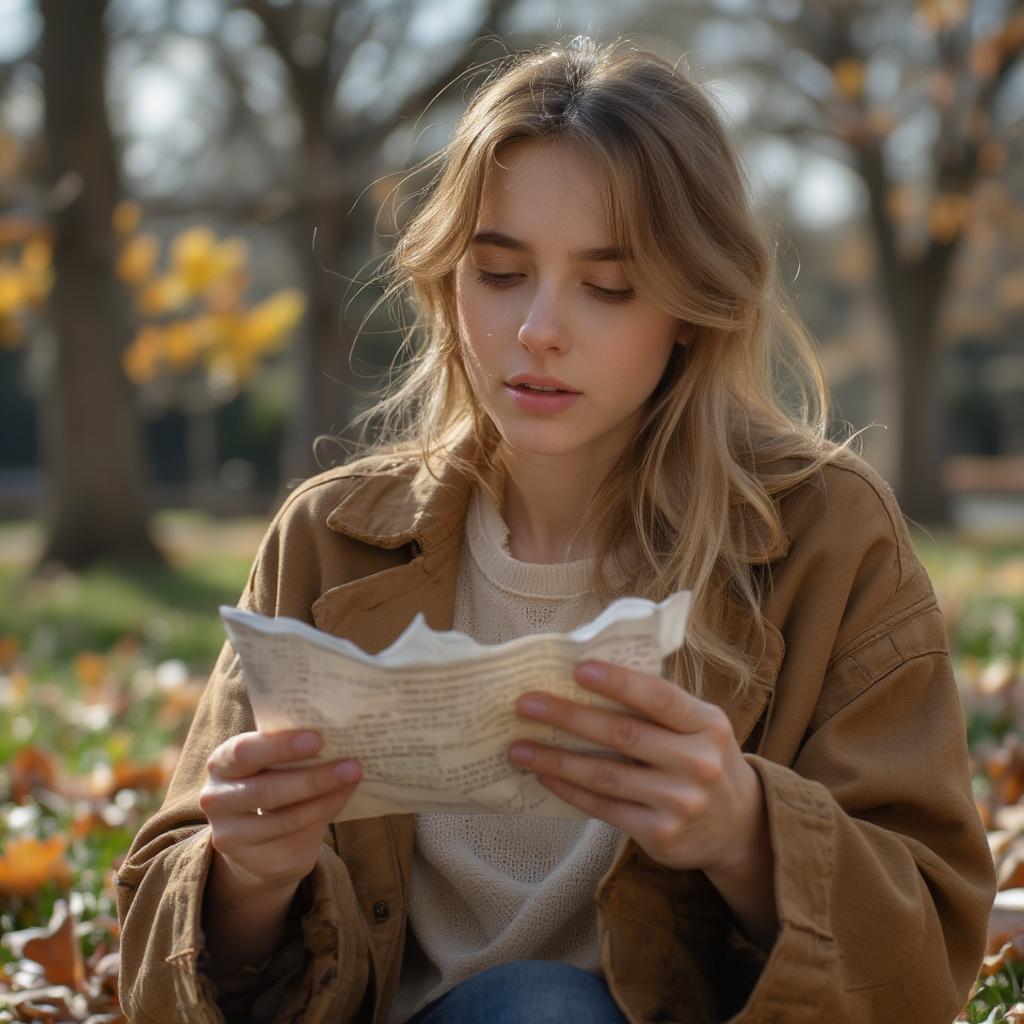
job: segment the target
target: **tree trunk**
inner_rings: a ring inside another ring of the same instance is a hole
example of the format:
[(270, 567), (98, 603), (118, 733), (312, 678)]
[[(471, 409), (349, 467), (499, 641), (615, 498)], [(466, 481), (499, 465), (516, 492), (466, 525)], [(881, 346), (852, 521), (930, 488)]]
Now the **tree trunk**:
[[(353, 349), (358, 322), (344, 308), (360, 286), (349, 283), (355, 271), (344, 263), (347, 255), (362, 251), (361, 246), (345, 245), (350, 236), (368, 237), (372, 226), (364, 223), (365, 198), (351, 215), (349, 211), (356, 197), (345, 194), (326, 201), (313, 196), (301, 205), (297, 226), (299, 250), (305, 254), (306, 287), (309, 300), (308, 320), (299, 355), (299, 391), (296, 410), (291, 421), (284, 462), (286, 485), (347, 460), (350, 448), (329, 439), (342, 437), (355, 412), (357, 391), (369, 389), (377, 383), (358, 376)], [(335, 162), (325, 138), (310, 140), (305, 152), (305, 172), (309, 181), (326, 179)]]
[(942, 469), (946, 454), (942, 418), (943, 410), (941, 348), (938, 342), (942, 297), (949, 286), (949, 257), (905, 267), (900, 281), (901, 295), (892, 311), (898, 339), (897, 350), (898, 393), (900, 397), (898, 450), (899, 460), (897, 495), (902, 512), (916, 523), (940, 527), (949, 523), (949, 501), (942, 477)]
[(111, 217), (118, 195), (118, 172), (106, 111), (104, 14), (107, 0), (41, 0), (43, 18), (42, 67), (45, 81), (46, 127), (50, 173), (58, 208), (54, 214), (54, 252), (55, 284), (49, 307), (57, 344), (52, 385), (45, 399), (48, 536), (41, 562), (58, 562), (78, 570), (100, 560), (116, 562), (164, 561), (150, 531), (143, 452), (134, 394), (120, 364), (127, 328), (124, 301), (113, 270), (115, 247)]
[(940, 391), (941, 375), (935, 348), (928, 339), (915, 332), (913, 336), (905, 336), (898, 349), (900, 407), (899, 412), (898, 462), (899, 468), (897, 494), (902, 512), (910, 519), (922, 524), (942, 525), (948, 522), (947, 500), (942, 481), (943, 450), (940, 412), (942, 407)]

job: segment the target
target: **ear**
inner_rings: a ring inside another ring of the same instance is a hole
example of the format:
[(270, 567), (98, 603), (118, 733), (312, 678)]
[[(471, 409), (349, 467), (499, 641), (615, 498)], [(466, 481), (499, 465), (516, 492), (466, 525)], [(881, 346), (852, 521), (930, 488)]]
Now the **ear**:
[(685, 347), (691, 339), (691, 328), (689, 324), (681, 324), (674, 339), (675, 343), (679, 344)]

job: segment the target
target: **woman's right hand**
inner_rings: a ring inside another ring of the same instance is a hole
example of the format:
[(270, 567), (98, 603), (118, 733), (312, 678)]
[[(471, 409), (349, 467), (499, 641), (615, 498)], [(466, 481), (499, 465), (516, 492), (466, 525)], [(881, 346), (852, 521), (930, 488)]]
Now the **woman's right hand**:
[(207, 762), (207, 780), (199, 796), (199, 804), (211, 825), (213, 849), (231, 877), (231, 888), (242, 892), (293, 890), (314, 868), (327, 825), (337, 817), (352, 796), (362, 774), (359, 761), (343, 760), (299, 768), (267, 770), (273, 766), (313, 756), (322, 746), (321, 734), (303, 729), (273, 733), (255, 731), (238, 734), (216, 747)]

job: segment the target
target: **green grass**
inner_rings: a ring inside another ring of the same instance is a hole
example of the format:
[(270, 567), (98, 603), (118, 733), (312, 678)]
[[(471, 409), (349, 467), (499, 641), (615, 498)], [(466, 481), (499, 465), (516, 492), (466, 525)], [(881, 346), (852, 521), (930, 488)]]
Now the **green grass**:
[[(5, 610), (0, 632), (16, 637), (38, 668), (53, 668), (84, 650), (104, 652), (126, 638), (136, 639), (152, 659), (180, 658), (193, 665), (211, 664), (225, 637), (217, 615), (218, 604), (235, 604), (258, 546), (254, 540), (249, 553), (220, 552), (215, 548), (189, 545), (189, 550), (175, 556), (172, 567), (128, 571), (109, 565), (99, 565), (79, 575), (65, 574), (50, 578), (30, 579), (24, 562), (0, 561), (0, 607)], [(167, 517), (179, 532), (204, 529), (204, 524), (193, 515)], [(245, 536), (254, 536), (252, 524), (246, 524)], [(0, 528), (0, 545), (5, 531), (14, 528)]]
[(1003, 964), (992, 976), (979, 979), (964, 1011), (968, 1024), (1002, 1024), (1007, 1020), (1006, 1013), (1020, 998), (1024, 984), (1024, 965), (1017, 963)]

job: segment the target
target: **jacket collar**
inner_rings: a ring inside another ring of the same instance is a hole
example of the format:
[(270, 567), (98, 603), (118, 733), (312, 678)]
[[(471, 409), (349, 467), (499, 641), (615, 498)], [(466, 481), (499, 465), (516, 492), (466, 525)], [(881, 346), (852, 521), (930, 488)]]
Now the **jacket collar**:
[[(367, 459), (365, 468), (357, 463), (344, 476), (360, 478), (359, 486), (352, 486), (327, 518), (328, 528), (375, 546), (391, 549), (415, 541), (422, 551), (432, 553), (460, 528), (465, 515), (473, 482), (448, 459), (441, 456), (428, 467), (417, 458)], [(464, 437), (453, 446), (452, 453), (464, 459), (471, 456), (472, 438)]]

